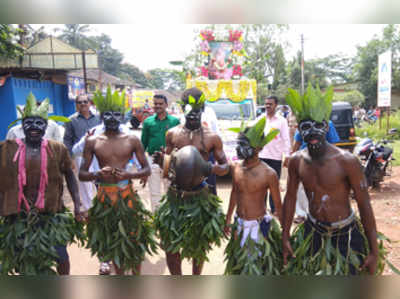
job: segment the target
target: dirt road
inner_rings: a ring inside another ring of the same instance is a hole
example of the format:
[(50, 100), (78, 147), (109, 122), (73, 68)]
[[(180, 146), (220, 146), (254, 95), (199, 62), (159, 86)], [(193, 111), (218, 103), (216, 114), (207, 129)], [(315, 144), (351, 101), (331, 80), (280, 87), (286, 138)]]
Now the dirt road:
[[(392, 177), (385, 179), (380, 191), (371, 191), (370, 193), (373, 207), (377, 223), (378, 230), (383, 233), (393, 241), (386, 244), (389, 251), (389, 259), (396, 267), (400, 269), (400, 167), (395, 167), (393, 171)], [(98, 275), (99, 263), (96, 258), (90, 256), (90, 251), (73, 245), (68, 249), (71, 259), (71, 275)], [(166, 264), (164, 253), (160, 250), (158, 255), (154, 256), (147, 256), (142, 268), (142, 274), (149, 275), (165, 275), (169, 274)], [(209, 257), (210, 261), (205, 263), (204, 267), (203, 274), (216, 275), (224, 274), (224, 255), (223, 253), (226, 243), (223, 243), (221, 247), (213, 249)], [(223, 179), (218, 184), (218, 194), (223, 201), (223, 208), (226, 213), (229, 200), (231, 185), (229, 179)], [(140, 196), (148, 208), (150, 207), (147, 190), (138, 187)], [(183, 263), (183, 274), (191, 274), (191, 264), (185, 260)], [(284, 190), (285, 184), (284, 175), (281, 181), (281, 185)], [(386, 266), (385, 274), (392, 274), (391, 270)]]

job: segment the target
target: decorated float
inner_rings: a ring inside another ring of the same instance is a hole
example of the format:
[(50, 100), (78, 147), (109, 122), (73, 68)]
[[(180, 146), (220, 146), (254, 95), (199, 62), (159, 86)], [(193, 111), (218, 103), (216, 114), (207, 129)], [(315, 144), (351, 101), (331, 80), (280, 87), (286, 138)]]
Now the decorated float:
[(242, 31), (236, 30), (222, 31), (204, 30), (200, 32), (200, 49), (203, 59), (201, 64), (198, 69), (198, 75), (194, 78), (188, 76), (186, 84), (187, 88), (197, 87), (205, 93), (207, 100), (205, 105), (212, 108), (216, 114), (224, 145), (224, 150), (229, 161), (237, 160), (236, 151), (236, 135), (227, 129), (231, 127), (235, 127), (239, 126), (242, 119), (253, 120), (256, 114), (256, 97), (257, 85), (256, 80), (252, 80), (245, 77), (242, 72), (242, 65), (247, 55), (243, 46), (243, 36)]

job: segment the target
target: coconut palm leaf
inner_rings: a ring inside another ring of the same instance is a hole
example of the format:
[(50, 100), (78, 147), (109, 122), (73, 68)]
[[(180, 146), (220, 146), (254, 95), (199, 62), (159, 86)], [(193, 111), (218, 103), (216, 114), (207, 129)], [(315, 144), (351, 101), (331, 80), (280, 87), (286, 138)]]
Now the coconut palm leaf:
[(293, 112), (296, 116), (296, 118), (301, 119), (303, 110), (302, 103), (300, 95), (296, 90), (289, 88), (288, 89), (288, 93), (286, 96), (286, 101), (287, 103), (291, 108)]
[(38, 108), (37, 106), (35, 110), (34, 108), (35, 113), (34, 114), (43, 118), (44, 119), (48, 119), (49, 101), (49, 100), (47, 97), (40, 105)]
[(8, 129), (12, 127), (14, 125), (19, 121), (23, 119), (21, 118), (19, 118), (15, 120), (8, 125)]
[(228, 128), (229, 131), (231, 131), (235, 133), (239, 133), (243, 130), (242, 129), (241, 127), (231, 127), (233, 128)]
[(273, 129), (271, 130), (270, 130), (268, 134), (266, 135), (268, 136), (265, 136), (260, 145), (260, 147), (263, 147), (271, 141), (279, 134), (280, 130), (278, 129)]
[(68, 118), (63, 116), (53, 115), (51, 116), (49, 116), (48, 119), (58, 122), (69, 122), (72, 121)]
[(23, 117), (23, 119), (25, 115), (32, 115), (33, 110), (36, 108), (36, 99), (32, 92), (30, 92), (27, 98), (26, 104), (24, 110)]
[(259, 143), (260, 142), (258, 142), (263, 133), (265, 127), (266, 119), (264, 115), (253, 127), (251, 127), (245, 135), (248, 139), (250, 141), (250, 145), (255, 148), (257, 148)]
[(334, 93), (333, 88), (333, 86), (329, 86), (325, 94), (323, 99), (324, 101), (324, 105), (326, 108), (325, 115), (325, 119), (329, 119), (332, 109), (332, 101)]

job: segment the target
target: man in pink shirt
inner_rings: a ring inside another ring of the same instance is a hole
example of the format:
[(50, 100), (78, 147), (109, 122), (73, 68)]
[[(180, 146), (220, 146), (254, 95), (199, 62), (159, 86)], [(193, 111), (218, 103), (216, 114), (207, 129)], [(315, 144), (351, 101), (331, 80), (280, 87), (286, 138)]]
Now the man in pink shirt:
[[(271, 128), (279, 129), (279, 134), (270, 142), (265, 146), (259, 154), (259, 158), (269, 166), (275, 170), (280, 179), (282, 164), (283, 156), (285, 157), (284, 166), (286, 167), (287, 162), (287, 158), (290, 154), (290, 140), (288, 124), (287, 120), (276, 112), (276, 109), (278, 105), (278, 98), (275, 96), (270, 96), (265, 100), (266, 114), (266, 121), (265, 132), (267, 133)], [(271, 212), (274, 213), (275, 209), (271, 196), (270, 195), (269, 201)]]

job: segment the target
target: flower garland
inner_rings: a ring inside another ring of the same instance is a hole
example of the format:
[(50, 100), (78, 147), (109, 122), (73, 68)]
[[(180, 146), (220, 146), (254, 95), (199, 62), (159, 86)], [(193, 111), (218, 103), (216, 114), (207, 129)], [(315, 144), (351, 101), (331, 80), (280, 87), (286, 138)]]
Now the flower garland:
[(199, 69), (199, 76), (206, 78), (229, 79), (232, 77), (238, 79), (243, 76), (242, 69), (240, 62), (243, 56), (247, 56), (243, 46), (243, 32), (239, 30), (228, 30), (229, 36), (218, 35), (212, 30), (206, 29), (208, 30), (202, 30), (199, 35), (201, 39), (200, 46), (200, 51), (201, 55), (205, 56), (209, 56), (211, 52), (211, 48), (209, 42), (220, 41), (228, 41), (232, 43), (232, 49), (231, 56), (228, 61), (223, 65), (213, 63), (213, 69), (210, 68), (210, 65), (206, 66), (201, 66)]

